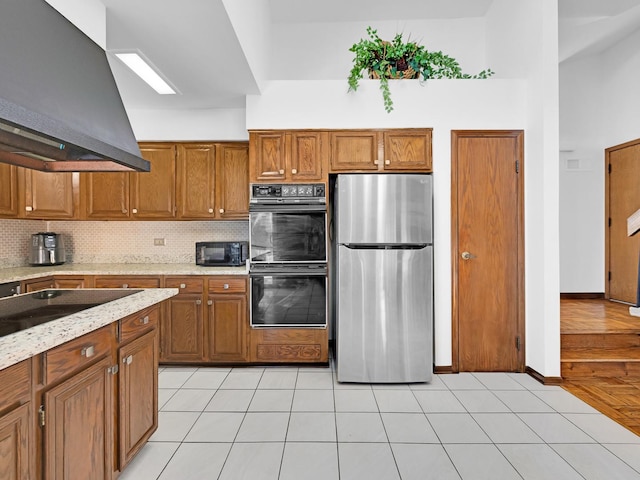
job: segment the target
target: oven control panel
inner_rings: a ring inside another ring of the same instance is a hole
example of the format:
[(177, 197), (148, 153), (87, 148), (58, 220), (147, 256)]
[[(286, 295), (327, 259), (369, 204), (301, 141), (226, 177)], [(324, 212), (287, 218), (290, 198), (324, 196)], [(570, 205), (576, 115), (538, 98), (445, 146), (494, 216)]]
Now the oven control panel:
[(324, 203), (326, 199), (325, 185), (321, 183), (315, 184), (251, 184), (251, 203), (258, 203), (272, 201), (297, 201), (314, 201), (320, 203)]

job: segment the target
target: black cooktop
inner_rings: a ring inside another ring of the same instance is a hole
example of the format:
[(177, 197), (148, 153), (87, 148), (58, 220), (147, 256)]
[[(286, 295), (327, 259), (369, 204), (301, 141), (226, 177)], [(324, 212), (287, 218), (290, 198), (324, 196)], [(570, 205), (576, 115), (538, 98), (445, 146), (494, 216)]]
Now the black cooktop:
[(0, 337), (73, 314), (124, 297), (140, 292), (142, 290), (78, 289), (69, 290), (57, 289), (52, 289), (0, 299)]

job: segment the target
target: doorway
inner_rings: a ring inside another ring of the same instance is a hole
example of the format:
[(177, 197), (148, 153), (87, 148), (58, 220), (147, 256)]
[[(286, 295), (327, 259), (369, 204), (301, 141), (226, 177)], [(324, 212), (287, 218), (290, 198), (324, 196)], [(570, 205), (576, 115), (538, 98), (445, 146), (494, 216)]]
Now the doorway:
[(605, 298), (630, 304), (636, 305), (638, 288), (638, 276), (640, 245), (640, 233), (631, 237), (627, 236), (627, 218), (640, 208), (640, 150), (640, 139), (609, 148), (605, 150), (605, 254)]
[(509, 372), (524, 371), (524, 227), (523, 192), (524, 188), (523, 131), (452, 131), (452, 368), (453, 372), (472, 371), (500, 371)]

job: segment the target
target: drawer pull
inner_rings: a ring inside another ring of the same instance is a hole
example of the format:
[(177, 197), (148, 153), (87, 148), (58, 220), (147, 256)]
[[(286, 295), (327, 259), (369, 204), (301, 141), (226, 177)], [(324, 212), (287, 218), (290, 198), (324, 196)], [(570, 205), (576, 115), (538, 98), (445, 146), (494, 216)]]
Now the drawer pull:
[(135, 214), (139, 213), (138, 212), (138, 211), (135, 207), (133, 210), (132, 208), (132, 213)]
[(213, 208), (209, 208), (208, 211), (208, 213), (214, 213), (214, 209)]
[(391, 161), (390, 163), (390, 160), (385, 160), (385, 165), (390, 165)]
[(207, 305), (211, 306), (213, 303), (213, 301), (212, 300), (208, 300), (207, 303)]
[(95, 349), (94, 345), (93, 345), (86, 347), (82, 348), (81, 352), (81, 356), (88, 358), (92, 357), (95, 353)]
[(26, 206), (25, 209), (28, 213), (29, 212), (33, 211), (33, 207), (31, 206)]
[(220, 208), (219, 211), (220, 214), (223, 214), (224, 213), (224, 209), (222, 208)]
[(284, 169), (280, 169), (279, 172), (280, 175), (282, 175), (286, 172), (285, 171)]
[(149, 322), (149, 316), (145, 316), (142, 318), (140, 318), (140, 323), (144, 325), (147, 325)]
[(200, 300), (196, 300), (196, 305), (201, 305), (202, 301)]
[(186, 284), (185, 283), (181, 283), (180, 285), (180, 289), (182, 289), (186, 288)]
[(119, 370), (119, 366), (116, 364), (107, 369), (107, 372), (110, 374), (115, 375), (117, 374)]
[(225, 289), (225, 290), (229, 289), (229, 285), (230, 284), (227, 283), (223, 284), (223, 289)]
[(122, 288), (128, 288), (128, 284), (126, 283), (122, 285)]
[(297, 168), (296, 170), (295, 168), (291, 170), (291, 173), (295, 175), (296, 173), (297, 175)]
[(128, 357), (123, 358), (123, 362), (125, 365), (129, 365), (131, 364), (133, 360), (133, 356), (132, 355), (126, 356)]

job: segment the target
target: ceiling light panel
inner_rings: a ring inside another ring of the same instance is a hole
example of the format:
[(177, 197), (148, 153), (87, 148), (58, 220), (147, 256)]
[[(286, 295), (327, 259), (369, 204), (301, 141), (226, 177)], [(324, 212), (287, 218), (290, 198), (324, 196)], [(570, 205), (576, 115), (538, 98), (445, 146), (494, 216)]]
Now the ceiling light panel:
[(159, 94), (165, 95), (178, 94), (177, 90), (168, 83), (142, 54), (138, 52), (128, 52), (120, 51), (118, 52), (112, 52), (115, 56), (131, 69), (135, 73)]

